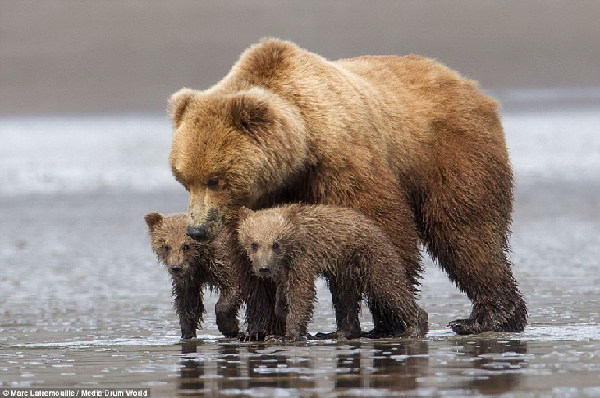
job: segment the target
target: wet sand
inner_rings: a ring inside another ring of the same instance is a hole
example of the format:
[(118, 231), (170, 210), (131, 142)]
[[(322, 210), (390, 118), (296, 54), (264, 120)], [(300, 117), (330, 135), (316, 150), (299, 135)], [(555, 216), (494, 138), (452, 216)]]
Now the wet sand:
[[(142, 216), (147, 211), (177, 212), (186, 206), (186, 192), (178, 189), (149, 192), (118, 191), (89, 193), (1, 195), (0, 252), (3, 264), (0, 288), (4, 299), (0, 305), (0, 353), (1, 387), (150, 387), (154, 396), (186, 395), (305, 396), (447, 396), (454, 395), (467, 396), (510, 393), (526, 396), (535, 394), (593, 396), (600, 394), (597, 380), (600, 373), (600, 313), (600, 277), (597, 271), (600, 252), (599, 180), (572, 182), (557, 180), (529, 181), (518, 184), (512, 242), (514, 271), (529, 304), (530, 322), (526, 332), (457, 337), (444, 326), (451, 320), (469, 314), (470, 304), (436, 267), (428, 261), (420, 303), (430, 314), (430, 332), (427, 338), (416, 340), (359, 340), (347, 342), (324, 341), (284, 345), (239, 343), (219, 337), (212, 311), (207, 314), (205, 326), (197, 341), (180, 343), (177, 320), (171, 305), (169, 280), (150, 252)], [(310, 328), (311, 332), (332, 330), (335, 323), (327, 290), (321, 284), (317, 314)], [(365, 330), (372, 326), (365, 313), (361, 323)], [(207, 308), (211, 308), (216, 298), (209, 295)]]

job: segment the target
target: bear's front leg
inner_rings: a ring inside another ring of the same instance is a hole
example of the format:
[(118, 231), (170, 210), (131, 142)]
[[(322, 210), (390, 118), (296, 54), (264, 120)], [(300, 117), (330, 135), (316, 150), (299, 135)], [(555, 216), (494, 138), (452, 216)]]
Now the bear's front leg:
[[(278, 320), (282, 322), (285, 322), (288, 314), (287, 301), (286, 299), (287, 289), (285, 281), (277, 284), (277, 288), (275, 300), (275, 314)], [(286, 336), (278, 335), (267, 335), (264, 340), (267, 342), (280, 342), (291, 341)]]
[(282, 284), (278, 284), (277, 289), (275, 303), (275, 314), (278, 319), (282, 321), (286, 320), (288, 313), (288, 309), (286, 297), (287, 292), (287, 288), (284, 283), (280, 283)]
[(275, 304), (276, 288), (273, 281), (248, 274), (242, 285), (243, 289), (243, 297), (246, 303), (246, 307), (247, 331), (243, 341), (257, 341), (264, 340), (265, 336), (270, 335), (283, 335), (285, 331), (285, 322), (278, 319), (275, 314)]
[(329, 287), (332, 294), (332, 300), (336, 314), (337, 331), (334, 336), (329, 336), (325, 334), (318, 336), (320, 338), (342, 338), (349, 339), (360, 338), (361, 332), (359, 318), (361, 294), (355, 281), (349, 280), (344, 280), (339, 282), (329, 278)]
[[(314, 302), (316, 297), (315, 282), (315, 275), (302, 277), (293, 271), (290, 271), (287, 283), (287, 290), (286, 299), (288, 312), (286, 319), (286, 330), (285, 341), (298, 341), (306, 338), (307, 334), (307, 325), (312, 319), (314, 308)], [(291, 266), (292, 269), (296, 266)]]
[(188, 339), (197, 337), (196, 332), (202, 322), (202, 318), (205, 311), (203, 303), (202, 293), (199, 285), (185, 281), (181, 282), (174, 281), (173, 289), (175, 297), (174, 303), (179, 319), (181, 330), (181, 339)]
[(241, 299), (239, 290), (236, 288), (230, 288), (226, 289), (222, 289), (219, 299), (215, 305), (216, 321), (219, 330), (225, 337), (237, 337), (239, 334), (239, 326), (237, 317), (237, 313), (241, 304)]
[(197, 326), (196, 322), (192, 318), (188, 316), (182, 315), (180, 314), (181, 339), (190, 339), (198, 337), (196, 333)]

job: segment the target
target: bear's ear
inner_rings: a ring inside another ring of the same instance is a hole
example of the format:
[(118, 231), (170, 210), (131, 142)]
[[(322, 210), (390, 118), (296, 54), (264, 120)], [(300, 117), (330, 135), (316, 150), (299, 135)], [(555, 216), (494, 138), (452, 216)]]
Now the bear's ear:
[(144, 218), (149, 228), (150, 232), (151, 232), (162, 222), (163, 218), (164, 218), (162, 214), (153, 212), (155, 213), (149, 213), (144, 216)]
[(228, 105), (229, 116), (234, 127), (250, 134), (258, 134), (266, 128), (273, 120), (270, 107), (266, 100), (253, 95), (243, 94), (231, 98)]
[(252, 214), (255, 212), (244, 206), (242, 206), (238, 211), (238, 218), (241, 223), (243, 221)]
[(178, 127), (187, 108), (190, 102), (194, 95), (195, 91), (191, 89), (183, 88), (171, 96), (168, 102), (168, 107), (167, 109), (172, 122), (175, 128)]

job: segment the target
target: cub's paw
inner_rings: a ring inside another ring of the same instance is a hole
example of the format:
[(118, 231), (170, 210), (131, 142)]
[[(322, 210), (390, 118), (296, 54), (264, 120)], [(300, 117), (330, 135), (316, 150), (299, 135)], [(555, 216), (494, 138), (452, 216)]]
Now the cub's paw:
[(285, 338), (285, 336), (277, 335), (266, 335), (264, 339), (265, 342), (272, 342), (279, 343), (284, 342)]
[(182, 340), (187, 340), (192, 339), (197, 337), (195, 330), (193, 331), (183, 331), (181, 337)]
[(239, 336), (239, 341), (242, 342), (249, 342), (264, 341), (265, 337), (265, 334), (259, 333), (254, 333), (250, 334), (240, 333)]
[(243, 340), (245, 337), (246, 336), (244, 332), (239, 332), (235, 334), (230, 334), (224, 335), (225, 338), (238, 340), (239, 341), (243, 341)]
[(265, 342), (282, 343), (287, 343), (298, 342), (307, 341), (307, 336), (286, 336), (274, 335), (270, 335), (265, 337)]
[(372, 330), (367, 332), (361, 331), (360, 336), (361, 338), (378, 339), (384, 338), (391, 337), (394, 335), (390, 333), (391, 332), (374, 329)]
[(237, 330), (234, 330), (226, 332), (221, 331), (224, 336), (228, 338), (240, 338), (244, 336), (244, 333), (240, 332)]
[(314, 335), (308, 335), (308, 339), (313, 340), (326, 340), (337, 339), (337, 334), (336, 332), (322, 333), (324, 332), (319, 332)]

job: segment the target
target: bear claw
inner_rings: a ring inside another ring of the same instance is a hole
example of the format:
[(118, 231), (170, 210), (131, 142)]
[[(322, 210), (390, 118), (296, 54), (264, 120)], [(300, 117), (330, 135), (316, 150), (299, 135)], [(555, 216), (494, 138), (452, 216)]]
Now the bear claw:
[(477, 334), (485, 332), (523, 332), (526, 323), (524, 315), (520, 317), (515, 317), (502, 323), (493, 321), (493, 318), (489, 318), (483, 321), (481, 321), (476, 318), (458, 319), (451, 322), (448, 325), (456, 334), (461, 335)]
[(446, 326), (450, 327), (457, 335), (463, 335), (476, 334), (481, 332), (481, 327), (479, 323), (474, 319), (469, 318), (465, 319), (458, 319), (451, 322)]
[(250, 334), (240, 333), (239, 337), (239, 341), (242, 342), (251, 342), (264, 341), (266, 336), (265, 335), (265, 334), (258, 333), (254, 333)]

